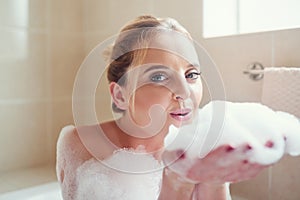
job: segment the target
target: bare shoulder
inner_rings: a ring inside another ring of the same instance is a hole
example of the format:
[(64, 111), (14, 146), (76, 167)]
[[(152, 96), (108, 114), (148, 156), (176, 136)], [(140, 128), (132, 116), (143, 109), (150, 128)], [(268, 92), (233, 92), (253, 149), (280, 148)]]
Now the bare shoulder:
[[(78, 156), (80, 156), (83, 158), (88, 157), (86, 158), (90, 158), (91, 156), (85, 147), (82, 143), (79, 136), (76, 128), (75, 127), (75, 126), (70, 125), (65, 127), (61, 130), (59, 138), (57, 142), (57, 147), (70, 153), (75, 154)], [(80, 155), (77, 154), (80, 153)]]
[(59, 182), (63, 183), (66, 177), (70, 180), (75, 180), (74, 178), (76, 169), (83, 163), (93, 157), (91, 155), (82, 143), (78, 134), (77, 129), (76, 127), (72, 125), (68, 125), (61, 130), (57, 143), (56, 158), (56, 171)]
[(62, 155), (74, 157), (75, 156), (77, 161), (84, 161), (91, 158), (92, 157), (90, 153), (87, 150), (81, 141), (76, 128), (75, 127), (75, 126), (70, 125), (65, 127), (61, 130), (59, 138), (57, 144), (57, 154), (61, 153)]
[(77, 178), (77, 169), (87, 161), (93, 158), (100, 159), (104, 159), (109, 156), (113, 153), (114, 149), (111, 143), (103, 133), (106, 131), (111, 133), (111, 126), (105, 123), (106, 124), (99, 124), (76, 127), (72, 125), (67, 126), (62, 129), (59, 136), (57, 143), (56, 171), (58, 180), (61, 185), (62, 189), (62, 194), (65, 199), (73, 199), (76, 193), (78, 185)]
[(60, 133), (57, 143), (57, 162), (65, 161), (67, 165), (71, 163), (76, 166), (80, 165), (84, 162), (94, 157), (97, 159), (104, 159), (112, 154), (115, 149), (114, 147), (107, 137), (103, 134), (103, 130), (111, 132), (111, 128), (110, 123), (104, 123), (99, 126), (99, 124), (77, 127), (70, 125), (63, 128)]
[(76, 153), (80, 152), (88, 154), (87, 150), (86, 149), (82, 143), (79, 137), (76, 127), (72, 125), (70, 125), (63, 128), (60, 133), (59, 138), (57, 142), (58, 147), (59, 147), (63, 148), (67, 150), (68, 149), (74, 151), (74, 153)]

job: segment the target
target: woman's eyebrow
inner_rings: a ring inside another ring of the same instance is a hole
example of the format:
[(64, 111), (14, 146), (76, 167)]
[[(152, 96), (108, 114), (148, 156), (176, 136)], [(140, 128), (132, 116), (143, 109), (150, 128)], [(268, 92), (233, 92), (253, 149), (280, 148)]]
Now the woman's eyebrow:
[(195, 68), (199, 68), (200, 70), (200, 64), (196, 63), (192, 63), (194, 64), (188, 64), (186, 68), (195, 67)]
[(144, 72), (144, 73), (154, 70), (162, 69), (165, 70), (169, 69), (169, 67), (162, 65), (152, 65), (148, 67)]
[[(157, 65), (152, 65), (148, 66), (146, 70), (143, 72), (146, 73), (153, 70), (170, 70), (170, 68), (164, 65), (156, 64)], [(196, 63), (192, 64), (189, 64), (185, 67), (188, 68), (192, 68), (190, 67), (199, 68), (200, 70), (200, 65)]]

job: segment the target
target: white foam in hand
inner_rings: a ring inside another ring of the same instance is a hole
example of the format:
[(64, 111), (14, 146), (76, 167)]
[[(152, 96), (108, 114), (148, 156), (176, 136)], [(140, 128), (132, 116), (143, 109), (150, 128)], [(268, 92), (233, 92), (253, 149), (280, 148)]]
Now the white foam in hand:
[(281, 130), (285, 138), (285, 153), (289, 154), (292, 156), (299, 156), (300, 154), (300, 123), (299, 119), (292, 115), (288, 113), (279, 111), (275, 113), (277, 114), (279, 119), (278, 122), (278, 126)]
[(236, 103), (221, 101), (212, 101), (200, 110), (197, 117), (192, 124), (184, 126), (178, 129), (171, 125), (169, 133), (165, 140), (166, 151), (184, 150), (187, 157), (190, 160), (203, 157), (208, 154), (211, 150), (224, 145), (228, 145), (234, 148), (243, 145), (248, 145), (252, 151), (248, 151), (246, 157), (251, 162), (266, 165), (275, 163), (286, 153), (295, 156), (300, 154), (300, 124), (297, 118), (290, 114), (282, 112), (276, 112), (265, 106), (258, 103)]

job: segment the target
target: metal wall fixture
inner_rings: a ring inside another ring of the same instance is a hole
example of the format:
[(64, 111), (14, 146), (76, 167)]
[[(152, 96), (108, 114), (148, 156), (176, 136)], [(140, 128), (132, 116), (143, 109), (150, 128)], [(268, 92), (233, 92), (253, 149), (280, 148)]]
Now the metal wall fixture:
[(254, 62), (254, 63), (249, 64), (246, 69), (246, 70), (242, 72), (247, 75), (248, 75), (251, 80), (257, 81), (262, 79), (264, 75), (264, 68), (262, 64), (258, 62)]

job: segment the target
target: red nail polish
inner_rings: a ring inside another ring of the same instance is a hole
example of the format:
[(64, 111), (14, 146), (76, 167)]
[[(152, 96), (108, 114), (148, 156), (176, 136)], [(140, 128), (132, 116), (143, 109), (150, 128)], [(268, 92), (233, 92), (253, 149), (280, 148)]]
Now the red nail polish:
[(183, 150), (178, 150), (176, 153), (179, 159), (184, 159), (185, 158), (185, 154)]
[(226, 152), (230, 152), (234, 150), (236, 148), (231, 147), (233, 146), (229, 146), (226, 148)]
[(247, 143), (246, 150), (251, 150), (252, 148), (252, 146), (251, 146), (248, 144)]
[(271, 148), (275, 145), (274, 144), (273, 142), (269, 140), (269, 142), (268, 140), (265, 144), (266, 147)]
[(243, 163), (246, 164), (250, 161), (247, 160), (243, 160)]

